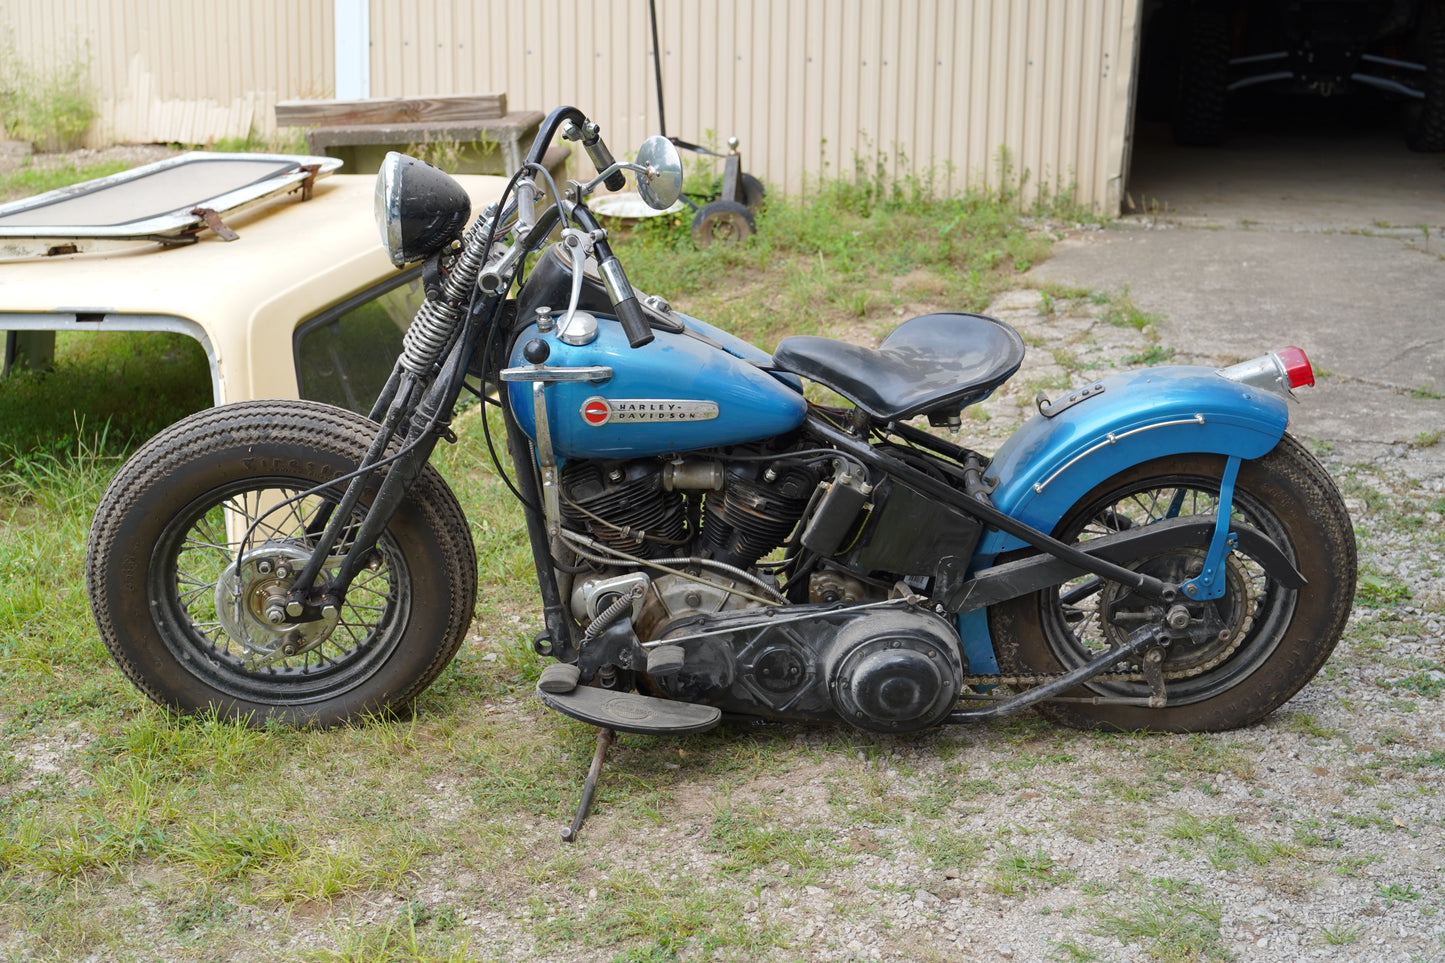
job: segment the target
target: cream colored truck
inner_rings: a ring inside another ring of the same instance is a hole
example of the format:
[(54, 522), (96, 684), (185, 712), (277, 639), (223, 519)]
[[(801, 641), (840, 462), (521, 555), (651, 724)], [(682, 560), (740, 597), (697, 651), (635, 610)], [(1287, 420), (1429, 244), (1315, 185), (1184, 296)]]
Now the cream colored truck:
[[(194, 153), (0, 207), (0, 327), (12, 348), (17, 341), (42, 358), (56, 331), (172, 331), (199, 341), (209, 359), (215, 404), (262, 398), (310, 398), (366, 413), (398, 355), (402, 334), (421, 298), (420, 269), (398, 271), (388, 260), (373, 220), (374, 175), (331, 174), (341, 163), (333, 158)], [(477, 212), (501, 194), (505, 177), (460, 176)]]

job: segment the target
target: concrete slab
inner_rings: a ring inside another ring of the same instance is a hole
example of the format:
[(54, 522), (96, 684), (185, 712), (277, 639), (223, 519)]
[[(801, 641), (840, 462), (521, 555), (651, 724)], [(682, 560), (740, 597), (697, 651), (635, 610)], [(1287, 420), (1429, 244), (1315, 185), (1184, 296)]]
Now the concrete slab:
[(1109, 229), (1062, 240), (1051, 258), (1030, 272), (1034, 278), (1129, 294), (1138, 306), (1161, 316), (1160, 335), (1181, 360), (1207, 364), (1232, 362), (1290, 343), (1305, 349), (1321, 378), (1317, 390), (1304, 392), (1293, 430), (1331, 445), (1348, 447), (1363, 461), (1410, 454), (1428, 473), (1445, 475), (1445, 444), (1431, 444), (1445, 424), (1445, 157), (1406, 152), (1394, 138), (1375, 130), (1341, 142), (1339, 136), (1257, 135), (1218, 150), (1143, 149), (1130, 190), (1136, 197), (1158, 198), (1157, 213), (1123, 220)]
[(1052, 257), (1033, 272), (1038, 277), (1118, 291), (1128, 288), (1136, 305), (1163, 316), (1162, 334), (1176, 349), (1222, 361), (1248, 357), (1283, 344), (1299, 344), (1318, 366), (1333, 374), (1404, 390), (1423, 389), (1445, 392), (1445, 259), (1394, 239), (1347, 234), (1278, 233), (1255, 230), (1202, 230), (1125, 224), (1117, 228), (1060, 241)]

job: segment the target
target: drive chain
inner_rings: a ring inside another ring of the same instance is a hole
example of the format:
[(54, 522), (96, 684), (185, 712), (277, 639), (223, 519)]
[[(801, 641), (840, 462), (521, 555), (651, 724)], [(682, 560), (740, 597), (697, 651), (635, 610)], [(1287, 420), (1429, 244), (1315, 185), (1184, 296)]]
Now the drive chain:
[[(1032, 687), (1049, 683), (1065, 673), (1053, 675), (972, 675), (964, 677), (962, 684), (966, 686), (982, 686), (999, 685)], [(1209, 671), (1221, 664), (1234, 654), (1242, 641), (1245, 633), (1239, 631), (1230, 645), (1214, 658), (1200, 665), (1187, 669), (1164, 673), (1165, 680), (1176, 680), (1194, 677)], [(1090, 678), (1087, 682), (1146, 682), (1143, 672), (1130, 673), (1106, 673)]]

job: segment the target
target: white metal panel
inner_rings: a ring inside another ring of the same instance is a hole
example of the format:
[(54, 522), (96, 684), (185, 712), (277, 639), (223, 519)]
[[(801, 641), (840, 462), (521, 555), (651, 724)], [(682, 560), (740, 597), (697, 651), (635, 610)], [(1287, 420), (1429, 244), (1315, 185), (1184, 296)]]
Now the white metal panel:
[(245, 137), (253, 128), (261, 134), (275, 128), (269, 111), (278, 99), (328, 95), (332, 81), (332, 0), (63, 0), (0, 0), (0, 29), (8, 30), (16, 52), (32, 69), (44, 72), (59, 64), (87, 62), (100, 113), (87, 139), (93, 144), (119, 141), (204, 143), (223, 137)]
[[(1056, 192), (1076, 181), (1080, 200), (1113, 205), (1122, 167), (1129, 103), (1128, 76), (1138, 29), (1136, 0), (658, 0), (667, 133), (720, 146), (731, 135), (740, 137), (747, 169), (786, 189), (799, 189), (806, 176), (845, 172), (906, 156), (911, 170), (951, 171), (971, 184), (997, 187), (1004, 151), (1018, 176)], [(373, 0), (373, 94), (380, 96), (505, 91), (513, 107), (544, 109), (572, 102), (598, 119), (613, 146), (622, 151), (659, 129), (647, 4), (641, 0), (534, 0), (520, 7), (492, 0)], [(417, 55), (460, 55), (449, 90), (433, 67), (423, 76)]]
[[(1140, 16), (1136, 0), (658, 0), (667, 132), (694, 141), (740, 137), (746, 169), (785, 189), (797, 190), (807, 178), (907, 156), (912, 172), (933, 168), (975, 185), (998, 186), (1000, 149), (1033, 183), (1059, 189), (1076, 180), (1079, 200), (1116, 205), (1127, 151), (1131, 78)], [(334, 4), (364, 7), (370, 26), (368, 66), (371, 96), (505, 92), (513, 109), (543, 109), (571, 102), (595, 117), (618, 153), (659, 129), (647, 0), (207, 0), (0, 0), (0, 24), (10, 24), (18, 50), (45, 63), (88, 49), (102, 113), (91, 140), (179, 140), (195, 142), (273, 130), (276, 100), (333, 95), (336, 57)]]

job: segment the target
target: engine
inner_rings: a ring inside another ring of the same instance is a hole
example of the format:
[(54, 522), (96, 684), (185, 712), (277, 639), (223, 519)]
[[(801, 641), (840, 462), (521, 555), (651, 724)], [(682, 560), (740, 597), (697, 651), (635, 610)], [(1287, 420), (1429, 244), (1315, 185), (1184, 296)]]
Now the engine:
[(709, 460), (671, 461), (641, 459), (622, 462), (570, 461), (562, 469), (563, 521), (568, 529), (586, 534), (613, 549), (648, 559), (697, 556), (745, 570), (781, 545), (800, 520), (821, 477), (820, 470), (794, 465), (770, 466), (766, 462), (739, 461), (726, 464)]
[(940, 722), (954, 706), (962, 688), (963, 670), (957, 635), (944, 619), (926, 609), (901, 604), (895, 608), (852, 609), (810, 605), (787, 608), (788, 618), (771, 625), (747, 614), (706, 617), (673, 624), (666, 637), (679, 639), (685, 655), (680, 671), (652, 680), (662, 694), (687, 701), (707, 703), (745, 715), (788, 720), (839, 719), (861, 729), (878, 732), (905, 732), (925, 729)]
[[(840, 538), (855, 519), (867, 519), (853, 476), (782, 455), (771, 460), (747, 450), (734, 460), (568, 461), (560, 474), (564, 526), (626, 556), (664, 562), (670, 571), (639, 567), (618, 556), (616, 565), (599, 565), (572, 580), (571, 611), (585, 625), (614, 600), (644, 585), (630, 618), (637, 637), (653, 654), (667, 649), (666, 671), (656, 670), (652, 655), (638, 685), (669, 698), (716, 705), (728, 711), (779, 719), (839, 719), (870, 731), (903, 732), (934, 725), (951, 709), (960, 693), (963, 665), (956, 632), (943, 618), (902, 598), (882, 606), (852, 607), (864, 602), (884, 603), (892, 583), (868, 576), (881, 561), (890, 566), (913, 558), (879, 533)], [(802, 546), (831, 545), (787, 607), (757, 563), (784, 544), (795, 531)], [(899, 495), (915, 544), (934, 517)], [(932, 535), (954, 541), (958, 533), (934, 524)], [(902, 527), (888, 529), (889, 539), (910, 538)], [(881, 503), (870, 506), (875, 517), (889, 508)], [(828, 528), (840, 537), (828, 538), (817, 529)], [(813, 505), (808, 525), (799, 527)]]
[(564, 524), (570, 529), (585, 533), (613, 549), (650, 559), (686, 555), (686, 519), (682, 492), (665, 490), (657, 461), (640, 460), (630, 462), (604, 463), (593, 461), (569, 461), (561, 472)]

